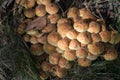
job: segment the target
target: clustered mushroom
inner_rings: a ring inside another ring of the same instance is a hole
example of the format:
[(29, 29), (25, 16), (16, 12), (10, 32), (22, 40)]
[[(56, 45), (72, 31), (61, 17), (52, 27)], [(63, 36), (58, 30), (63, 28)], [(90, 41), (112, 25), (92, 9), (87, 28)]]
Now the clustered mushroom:
[(60, 78), (62, 78), (67, 74), (67, 70), (71, 68), (72, 67), (72, 63), (73, 61), (77, 61), (79, 66), (84, 67), (88, 67), (93, 63), (91, 62), (97, 59), (97, 58), (102, 56), (105, 60), (110, 61), (115, 60), (118, 56), (118, 54), (116, 50), (113, 46), (118, 43), (120, 42), (120, 34), (116, 31), (111, 30), (107, 30), (105, 23), (100, 19), (98, 19), (94, 16), (93, 16), (91, 12), (85, 8), (79, 9), (75, 7), (71, 7), (68, 11), (67, 13), (67, 17), (62, 17), (58, 14), (59, 10), (58, 6), (53, 2), (50, 0), (23, 0), (19, 2), (21, 0), (16, 0), (16, 3), (22, 5), (24, 8), (24, 13), (25, 19), (19, 26), (17, 32), (23, 36), (24, 41), (31, 44), (30, 46), (31, 54), (35, 56), (40, 56), (44, 54), (48, 54), (48, 56), (45, 61), (42, 62), (40, 68), (41, 66), (42, 71), (40, 72), (40, 76), (42, 79), (46, 79), (50, 76), (56, 76)]

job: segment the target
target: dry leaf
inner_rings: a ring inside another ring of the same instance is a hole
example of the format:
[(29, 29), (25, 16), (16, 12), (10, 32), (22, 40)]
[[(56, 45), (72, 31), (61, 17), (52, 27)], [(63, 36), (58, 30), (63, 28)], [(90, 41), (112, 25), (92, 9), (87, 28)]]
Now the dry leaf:
[(46, 17), (39, 17), (33, 20), (34, 21), (29, 22), (26, 30), (37, 29), (37, 30), (41, 30), (45, 27), (47, 22)]

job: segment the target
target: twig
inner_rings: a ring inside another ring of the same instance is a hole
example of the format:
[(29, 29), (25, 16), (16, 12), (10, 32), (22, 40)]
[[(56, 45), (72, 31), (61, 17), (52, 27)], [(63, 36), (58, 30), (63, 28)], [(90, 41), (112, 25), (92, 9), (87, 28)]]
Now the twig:
[(105, 21), (100, 12), (98, 5), (98, 3), (96, 3), (97, 11), (100, 17), (103, 21), (104, 23)]

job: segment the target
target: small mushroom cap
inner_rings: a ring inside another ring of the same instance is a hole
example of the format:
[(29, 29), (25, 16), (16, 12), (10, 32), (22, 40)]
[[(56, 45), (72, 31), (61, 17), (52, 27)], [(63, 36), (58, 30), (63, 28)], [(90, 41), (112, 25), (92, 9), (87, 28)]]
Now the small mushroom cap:
[(27, 35), (27, 34), (23, 36), (23, 38), (25, 42), (29, 42), (30, 40), (30, 35)]
[(42, 70), (46, 72), (52, 72), (53, 68), (53, 65), (46, 61), (44, 61), (43, 63), (42, 61), (41, 68)]
[(39, 6), (40, 5), (42, 4), (40, 0), (36, 0), (36, 2)]
[(30, 43), (33, 44), (37, 44), (38, 43), (37, 38), (38, 37), (32, 36), (30, 38)]
[(63, 54), (63, 56), (66, 60), (70, 61), (74, 61), (76, 58), (76, 51), (74, 50), (68, 50), (70, 49), (66, 50)]
[(25, 30), (27, 26), (26, 24), (20, 24), (17, 29), (18, 34), (22, 34), (21, 35), (25, 33)]
[(46, 11), (50, 14), (54, 14), (58, 13), (59, 9), (57, 5), (53, 3), (49, 3), (51, 4), (47, 4), (46, 7)]
[(77, 39), (80, 43), (84, 44), (88, 44), (92, 42), (91, 36), (90, 33), (86, 32), (81, 32), (83, 33), (79, 33), (77, 37)]
[(97, 19), (96, 22), (97, 20), (97, 24), (98, 22), (101, 27), (101, 31), (106, 31), (107, 29), (106, 30), (106, 25), (104, 21), (101, 19)]
[(60, 78), (62, 78), (66, 76), (67, 74), (67, 70), (63, 68), (58, 67), (60, 66), (55, 66), (54, 69), (55, 71), (53, 73)]
[(66, 33), (73, 28), (72, 27), (70, 24), (66, 23), (65, 23), (63, 24), (62, 24), (57, 27), (57, 31), (61, 36), (62, 38), (66, 37)]
[(35, 13), (33, 9), (25, 9), (24, 11), (24, 15), (28, 18), (33, 18), (35, 15)]
[(57, 44), (58, 48), (60, 48), (62, 50), (67, 50), (69, 47), (69, 40), (66, 38), (59, 40)]
[(92, 13), (88, 10), (86, 9), (88, 8), (81, 8), (83, 9), (79, 9), (80, 17), (82, 17), (82, 19), (91, 19), (96, 20), (96, 17), (92, 15)]
[(104, 59), (108, 61), (112, 61), (116, 59), (117, 59), (118, 55), (117, 51), (114, 49), (109, 49), (109, 51), (108, 49), (104, 55), (103, 54)]
[(69, 20), (66, 18), (60, 18), (57, 23), (57, 26), (59, 26), (59, 25), (67, 23), (70, 24), (70, 20)]
[(35, 6), (35, 0), (22, 0), (24, 1), (23, 5), (26, 9), (31, 8)]
[(100, 42), (101, 40), (101, 38), (99, 34), (93, 33), (92, 32), (91, 37), (93, 42)]
[(99, 33), (100, 31), (100, 26), (97, 22), (93, 21), (92, 21), (89, 23), (89, 27), (87, 31), (91, 33)]
[(83, 32), (87, 31), (88, 27), (88, 23), (84, 20), (81, 19), (79, 20), (78, 21), (74, 22), (73, 26), (75, 30), (79, 32)]
[(54, 65), (57, 65), (60, 59), (61, 56), (62, 55), (56, 52), (54, 52), (50, 54), (49, 57), (49, 62)]
[(49, 19), (51, 24), (56, 24), (58, 21), (60, 17), (60, 15), (58, 14), (50, 14), (49, 16), (48, 14), (48, 19)]
[(104, 50), (104, 46), (103, 43), (99, 42), (94, 43), (90, 44), (87, 46), (89, 52), (94, 55), (96, 55), (96, 56), (101, 54)]
[(43, 45), (39, 44), (32, 44), (30, 48), (32, 54), (36, 56), (38, 56), (42, 55), (44, 51), (43, 50)]
[(76, 50), (76, 56), (79, 58), (86, 58), (88, 54), (87, 50), (84, 48), (78, 48), (80, 49)]
[(43, 35), (41, 37), (37, 37), (37, 39), (38, 43), (45, 44), (47, 41), (47, 34)]
[(56, 26), (53, 24), (47, 24), (43, 30), (42, 31), (43, 33), (47, 33), (51, 32), (56, 31)]
[(58, 64), (60, 67), (61, 68), (70, 69), (72, 65), (71, 65), (69, 61), (62, 57), (61, 57)]
[(38, 5), (35, 9), (35, 14), (40, 17), (47, 15), (46, 14), (45, 6), (43, 5)]
[(40, 4), (47, 5), (51, 3), (51, 0), (38, 0), (42, 3)]
[(78, 34), (78, 32), (73, 29), (69, 30), (66, 34), (66, 37), (70, 39), (76, 39)]
[(110, 31), (101, 31), (99, 34), (103, 42), (107, 42), (110, 41), (111, 37), (111, 35)]
[(61, 50), (61, 49), (57, 47), (56, 50), (58, 53), (64, 53), (64, 50)]
[(57, 46), (58, 41), (62, 38), (61, 37), (57, 32), (52, 32), (48, 35), (47, 39), (48, 43), (54, 46)]
[(79, 58), (78, 60), (78, 64), (83, 67), (89, 67), (91, 65), (92, 61), (86, 58)]
[(73, 7), (69, 9), (67, 15), (68, 18), (74, 18), (79, 16), (79, 10), (75, 7)]
[(44, 51), (48, 54), (50, 54), (56, 50), (56, 47), (53, 46), (48, 43), (45, 43), (43, 47)]
[(40, 33), (36, 30), (30, 30), (26, 32), (28, 35), (32, 36), (36, 36)]
[(70, 62), (66, 65), (65, 69), (69, 69), (72, 68), (72, 62)]
[(33, 20), (29, 18), (27, 18), (23, 20), (23, 23), (27, 24), (31, 21)]
[(98, 56), (96, 56), (92, 54), (89, 52), (88, 51), (87, 59), (92, 60), (96, 60)]
[(109, 43), (114, 44), (116, 44), (120, 42), (120, 33), (119, 33), (116, 31), (111, 31), (111, 41), (110, 39)]
[(73, 40), (71, 40), (69, 44), (69, 49), (74, 50), (78, 50), (81, 46), (81, 44), (75, 39)]

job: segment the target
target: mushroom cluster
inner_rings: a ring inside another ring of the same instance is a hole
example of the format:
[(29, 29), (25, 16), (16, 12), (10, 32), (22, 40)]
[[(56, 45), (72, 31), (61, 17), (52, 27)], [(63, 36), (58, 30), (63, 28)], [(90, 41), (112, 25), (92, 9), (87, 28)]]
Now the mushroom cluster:
[(59, 10), (58, 6), (53, 2), (50, 0), (16, 0), (16, 3), (22, 5), (24, 8), (24, 13), (25, 19), (20, 24), (18, 28), (18, 33), (22, 35), (25, 42), (30, 43), (30, 46), (31, 54), (35, 56), (40, 56), (44, 54), (48, 54), (48, 56), (45, 61), (41, 63), (40, 67), (42, 70), (40, 73), (40, 77), (45, 79), (49, 76), (56, 76), (60, 78), (62, 78), (66, 75), (68, 70), (72, 67), (72, 63), (73, 61), (77, 61), (79, 66), (84, 67), (88, 67), (91, 65), (92, 61), (96, 60), (98, 57), (102, 57), (106, 60), (111, 61), (116, 59), (118, 55), (117, 51), (114, 47), (114, 45), (120, 42), (120, 35), (117, 31), (109, 30), (107, 29), (105, 24), (103, 20), (99, 19), (96, 18), (89, 10), (85, 8), (79, 9), (75, 7), (71, 7), (68, 11), (66, 15), (67, 15), (67, 17), (63, 17), (62, 18), (60, 14), (58, 14)]

